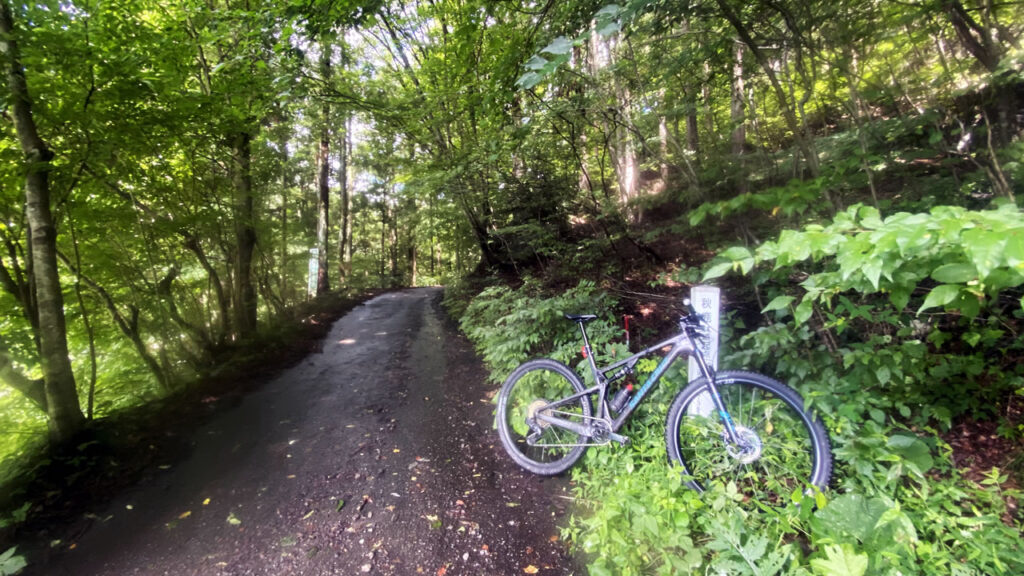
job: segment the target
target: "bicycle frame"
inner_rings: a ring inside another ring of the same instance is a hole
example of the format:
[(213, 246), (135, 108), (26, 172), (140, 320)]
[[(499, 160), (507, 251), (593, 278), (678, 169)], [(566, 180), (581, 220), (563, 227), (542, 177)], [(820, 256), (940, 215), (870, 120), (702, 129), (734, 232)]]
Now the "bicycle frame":
[[(734, 444), (739, 444), (740, 440), (731, 417), (726, 409), (715, 385), (714, 373), (695, 344), (695, 326), (684, 324), (681, 333), (647, 348), (629, 357), (602, 368), (597, 366), (583, 322), (578, 322), (583, 337), (585, 354), (595, 381), (595, 385), (581, 392), (550, 403), (536, 415), (538, 419), (585, 436), (593, 436), (593, 427), (567, 420), (544, 412), (574, 403), (581, 398), (596, 394), (598, 399), (598, 416), (589, 418), (610, 422), (609, 439), (625, 444), (629, 439), (616, 434), (672, 363), (682, 355), (694, 357), (708, 384), (709, 393), (726, 430), (727, 438)], [(609, 384), (632, 372), (632, 367), (641, 359), (667, 347), (671, 348), (619, 415), (613, 419), (608, 405), (607, 394)]]

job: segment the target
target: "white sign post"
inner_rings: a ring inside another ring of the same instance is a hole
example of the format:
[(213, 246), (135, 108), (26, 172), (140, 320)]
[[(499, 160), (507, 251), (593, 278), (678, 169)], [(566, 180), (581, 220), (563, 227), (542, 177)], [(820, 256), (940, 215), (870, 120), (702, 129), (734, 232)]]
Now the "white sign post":
[[(720, 318), (720, 289), (712, 286), (694, 286), (691, 290), (690, 300), (693, 307), (702, 318), (705, 331), (705, 336), (695, 343), (707, 363), (712, 370), (717, 370), (719, 343), (718, 339)], [(703, 392), (695, 398), (688, 408), (688, 413), (709, 417), (715, 407), (709, 392)], [(691, 355), (689, 359), (688, 376), (689, 383), (703, 376), (695, 359)]]
[(309, 249), (310, 256), (309, 265), (308, 288), (308, 293), (309, 297), (315, 297), (316, 295), (318, 281), (319, 261), (319, 251), (317, 247)]

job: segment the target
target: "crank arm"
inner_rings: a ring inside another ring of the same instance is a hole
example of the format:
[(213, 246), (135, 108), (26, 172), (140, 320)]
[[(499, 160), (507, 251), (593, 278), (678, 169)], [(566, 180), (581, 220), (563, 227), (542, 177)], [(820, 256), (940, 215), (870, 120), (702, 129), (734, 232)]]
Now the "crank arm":
[(626, 437), (613, 432), (608, 432), (608, 438), (613, 441), (617, 442), (621, 446), (626, 446), (630, 444), (630, 438)]

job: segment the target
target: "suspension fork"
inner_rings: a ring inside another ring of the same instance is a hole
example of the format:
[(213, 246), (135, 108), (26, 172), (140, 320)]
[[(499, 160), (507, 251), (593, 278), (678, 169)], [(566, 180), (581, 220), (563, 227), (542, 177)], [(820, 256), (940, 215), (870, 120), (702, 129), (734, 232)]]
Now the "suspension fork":
[(707, 382), (707, 388), (723, 425), (726, 430), (726, 436), (731, 444), (741, 446), (745, 445), (740, 438), (733, 420), (726, 408), (718, 390), (715, 378), (715, 373), (708, 364), (700, 350), (692, 327), (686, 327), (685, 332), (692, 346), (692, 354), (702, 374)]

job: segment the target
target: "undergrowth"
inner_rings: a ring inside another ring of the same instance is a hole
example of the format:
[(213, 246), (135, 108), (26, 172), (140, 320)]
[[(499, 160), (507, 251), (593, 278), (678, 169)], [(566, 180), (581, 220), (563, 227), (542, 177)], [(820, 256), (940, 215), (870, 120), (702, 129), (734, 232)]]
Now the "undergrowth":
[[(782, 508), (746, 498), (731, 485), (713, 485), (702, 495), (685, 488), (678, 469), (668, 464), (663, 437), (665, 414), (674, 394), (685, 385), (685, 362), (680, 360), (624, 428), (631, 446), (591, 449), (571, 473), (578, 505), (563, 534), (587, 560), (590, 574), (665, 574), (1024, 574), (1018, 490), (1006, 471), (994, 467), (981, 478), (969, 478), (953, 464), (951, 448), (941, 435), (960, 416), (1000, 418), (1007, 396), (1022, 388), (1019, 362), (999, 359), (1021, 357), (1018, 331), (1021, 314), (1016, 282), (1005, 279), (1021, 268), (1013, 250), (961, 251), (953, 258), (953, 242), (918, 237), (915, 252), (895, 234), (863, 242), (859, 250), (880, 253), (881, 269), (835, 255), (841, 239), (886, 226), (876, 212), (856, 208), (830, 225), (807, 229), (802, 234), (837, 237), (792, 240), (791, 231), (756, 252), (734, 248), (710, 266), (710, 277), (735, 269), (754, 275), (757, 292), (765, 301), (765, 324), (735, 342), (723, 342), (722, 367), (763, 370), (793, 385), (823, 418), (832, 438), (836, 469), (823, 507), (808, 499)], [(575, 325), (560, 318), (563, 312), (602, 313), (601, 318), (587, 327), (596, 351), (606, 362), (625, 352), (613, 319), (614, 299), (590, 281), (558, 294), (545, 293), (539, 281), (529, 280), (520, 288), (490, 287), (472, 299), (462, 317), (462, 327), (485, 356), (496, 385), (520, 362), (536, 356), (555, 357), (584, 373)], [(975, 223), (973, 235), (986, 237), (979, 222), (989, 218), (1013, 229), (1013, 208), (991, 216), (955, 210), (945, 216)], [(1007, 422), (1000, 430), (1015, 438), (1023, 437), (1017, 423)], [(654, 363), (638, 365), (641, 382)]]

